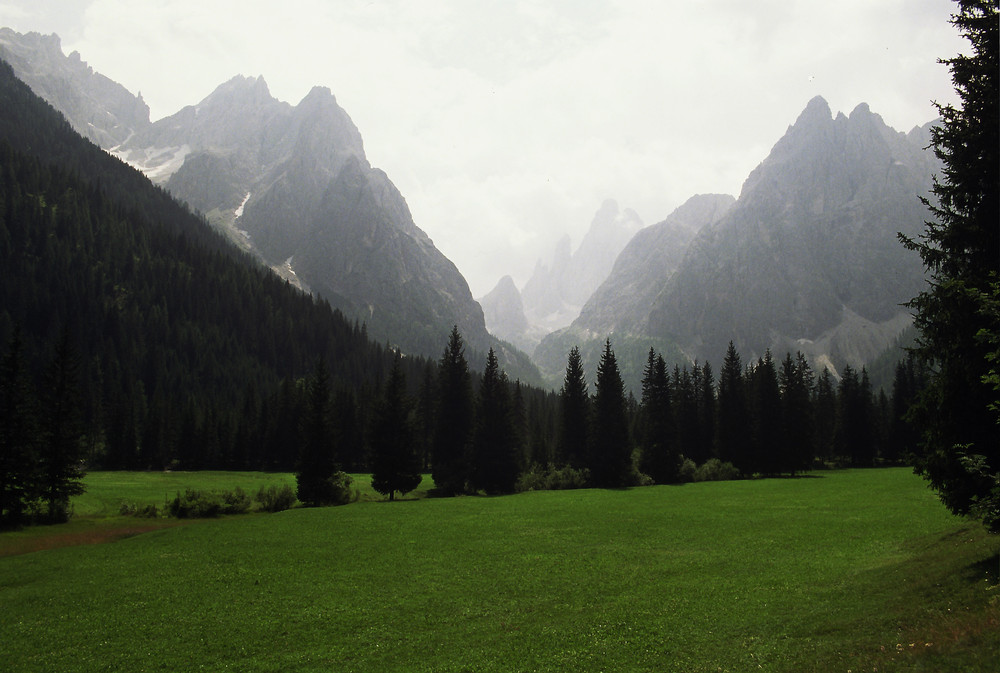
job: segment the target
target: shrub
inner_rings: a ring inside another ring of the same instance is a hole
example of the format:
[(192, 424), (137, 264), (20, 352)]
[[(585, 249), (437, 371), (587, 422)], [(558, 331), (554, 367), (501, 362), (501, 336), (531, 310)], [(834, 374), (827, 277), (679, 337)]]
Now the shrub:
[(588, 487), (590, 480), (590, 472), (586, 469), (578, 469), (567, 466), (557, 468), (551, 465), (545, 467), (535, 464), (530, 469), (520, 475), (515, 485), (515, 491), (520, 492), (539, 490), (561, 490), (583, 488)]
[(268, 512), (277, 512), (287, 510), (294, 506), (297, 501), (295, 491), (290, 485), (286, 484), (279, 486), (273, 485), (262, 486), (255, 495), (254, 499), (258, 504), (260, 510)]
[(222, 514), (240, 514), (248, 512), (252, 502), (250, 496), (243, 491), (240, 487), (236, 487), (233, 491), (224, 491), (221, 496), (222, 504)]
[(740, 478), (740, 471), (730, 462), (723, 462), (716, 458), (711, 458), (694, 471), (693, 481), (715, 481), (734, 480)]
[(159, 517), (159, 510), (155, 504), (139, 505), (132, 501), (123, 501), (120, 506), (119, 510), (119, 514), (123, 516), (130, 516), (138, 518), (155, 518)]
[(167, 505), (170, 515), (177, 518), (206, 518), (218, 516), (224, 508), (220, 498), (214, 494), (186, 488), (184, 494), (178, 493), (174, 499)]
[(684, 482), (691, 482), (695, 480), (695, 476), (697, 469), (697, 467), (694, 461), (688, 458), (683, 458), (678, 475), (679, 481)]

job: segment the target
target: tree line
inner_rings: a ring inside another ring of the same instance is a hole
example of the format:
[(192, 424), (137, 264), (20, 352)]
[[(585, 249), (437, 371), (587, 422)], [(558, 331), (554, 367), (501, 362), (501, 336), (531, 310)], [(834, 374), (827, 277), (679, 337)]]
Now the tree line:
[[(912, 451), (914, 436), (902, 415), (923, 384), (925, 372), (911, 356), (897, 364), (892, 397), (871, 388), (866, 370), (846, 367), (838, 379), (826, 369), (817, 377), (803, 354), (788, 355), (778, 364), (769, 353), (746, 366), (731, 344), (717, 379), (709, 362), (670, 369), (661, 355), (650, 349), (639, 401), (626, 392), (610, 340), (606, 342), (592, 387), (588, 385), (578, 347), (569, 351), (564, 381), (559, 393), (547, 393), (508, 379), (490, 350), (480, 376), (470, 369), (461, 335), (456, 326), (436, 366), (428, 362), (419, 385), (408, 383), (399, 353), (385, 381), (376, 387), (366, 423), (352, 420), (348, 429), (338, 428), (336, 396), (321, 365), (307, 381), (308, 399), (298, 469), (301, 501), (314, 504), (342, 500), (343, 470), (371, 472), (374, 490), (393, 498), (417, 487), (422, 473), (431, 472), (438, 495), (480, 492), (498, 494), (539, 487), (620, 487), (691, 480), (696, 466), (724, 465), (728, 474), (745, 476), (792, 474), (821, 465), (866, 467), (902, 463)], [(327, 488), (320, 498), (310, 496), (313, 483)]]

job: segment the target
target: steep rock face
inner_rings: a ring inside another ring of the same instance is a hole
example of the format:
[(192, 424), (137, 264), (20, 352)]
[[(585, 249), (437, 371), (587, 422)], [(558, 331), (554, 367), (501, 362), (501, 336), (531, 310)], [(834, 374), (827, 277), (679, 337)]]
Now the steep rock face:
[(702, 228), (719, 220), (736, 201), (731, 195), (695, 195), (661, 222), (643, 229), (636, 234), (618, 256), (609, 276), (592, 295), (574, 324), (595, 332), (608, 334), (632, 327), (645, 319), (650, 306), (680, 265), (690, 242)]
[(492, 291), (479, 300), (484, 312), (487, 327), (490, 332), (524, 350), (531, 351), (538, 342), (530, 337), (530, 327), (524, 311), (522, 297), (510, 275), (503, 277)]
[(119, 145), (135, 132), (142, 131), (150, 125), (148, 107), (140, 96), (135, 96), (122, 86), (95, 71), (75, 51), (68, 57), (63, 55), (60, 38), (55, 34), (44, 36), (37, 33), (20, 34), (8, 28), (0, 28), (0, 57), (11, 65), (17, 77), (26, 83), (35, 93), (64, 114), (76, 131), (106, 150)]
[(532, 276), (521, 291), (529, 323), (547, 332), (569, 325), (579, 314), (580, 308), (609, 274), (618, 254), (644, 225), (639, 217), (632, 209), (621, 210), (615, 200), (607, 199), (596, 213), (586, 234), (576, 251), (571, 254), (571, 241), (567, 235), (557, 243), (549, 266), (539, 262)]
[(460, 272), (414, 223), (404, 199), (385, 174), (368, 164), (359, 131), (327, 87), (315, 87), (296, 107), (274, 100), (262, 78), (234, 77), (199, 103), (161, 120), (116, 151), (211, 219), (289, 280), (319, 294), (349, 316), (366, 322), (373, 337), (397, 344), (405, 350), (437, 357), (452, 325), (458, 325), (471, 348), (484, 351), (493, 343), (485, 328), (483, 315)]
[(921, 262), (898, 243), (896, 233), (917, 234), (927, 213), (917, 197), (927, 193), (936, 160), (926, 148), (927, 128), (904, 134), (892, 130), (863, 103), (848, 116), (833, 117), (824, 99), (815, 98), (746, 181), (738, 201), (723, 219), (703, 230), (690, 245), (682, 265), (653, 304), (641, 332), (678, 342), (690, 357), (720, 361), (730, 339), (746, 357), (760, 356), (767, 347), (777, 352), (801, 350), (818, 362), (857, 366), (877, 356), (909, 321), (900, 304), (916, 293), (924, 278)]

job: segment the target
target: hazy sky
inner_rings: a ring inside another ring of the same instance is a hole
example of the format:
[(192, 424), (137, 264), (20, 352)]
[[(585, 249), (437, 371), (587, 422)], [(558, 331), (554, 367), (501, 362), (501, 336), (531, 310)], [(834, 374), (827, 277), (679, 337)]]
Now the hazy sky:
[(197, 102), (234, 75), (263, 75), (274, 97), (297, 104), (313, 85), (329, 86), (362, 133), (370, 163), (385, 170), (407, 200), (415, 220), (466, 276), (476, 297), (488, 292), (502, 275), (510, 273), (521, 287), (537, 261), (563, 233), (570, 233), (575, 248), (605, 197), (636, 210), (647, 225), (661, 220), (691, 195), (709, 192), (739, 193), (742, 182), (815, 94), (824, 96), (836, 114), (866, 101), (891, 126), (904, 131), (937, 117), (930, 101), (954, 102), (948, 69), (935, 61), (967, 49), (948, 20), (956, 5), (949, 0), (617, 0), (281, 0), (0, 0), (0, 24), (22, 32), (59, 33), (66, 54), (76, 50), (95, 69), (145, 97), (155, 120)]

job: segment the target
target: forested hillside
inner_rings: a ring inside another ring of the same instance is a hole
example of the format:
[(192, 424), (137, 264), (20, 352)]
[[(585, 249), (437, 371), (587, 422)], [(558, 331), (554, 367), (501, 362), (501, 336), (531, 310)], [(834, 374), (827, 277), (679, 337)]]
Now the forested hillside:
[[(295, 425), (288, 410), (297, 404), (296, 379), (306, 376), (320, 357), (329, 365), (335, 387), (356, 393), (379, 378), (392, 362), (382, 348), (369, 342), (363, 326), (350, 323), (326, 304), (296, 290), (239, 251), (139, 173), (77, 135), (59, 114), (37, 97), (3, 64), (0, 75), (0, 347), (5, 356), (16, 339), (23, 343), (22, 366), (29, 381), (36, 384), (64, 331), (78, 366), (79, 401), (90, 463), (107, 467), (158, 468), (172, 464), (188, 467), (293, 467)], [(407, 367), (421, 368), (421, 361), (407, 360)]]

